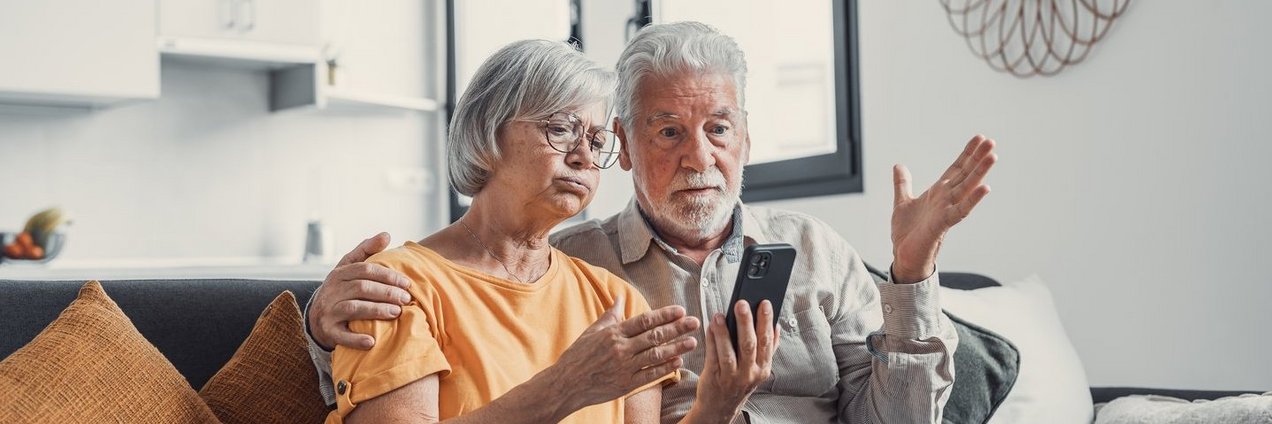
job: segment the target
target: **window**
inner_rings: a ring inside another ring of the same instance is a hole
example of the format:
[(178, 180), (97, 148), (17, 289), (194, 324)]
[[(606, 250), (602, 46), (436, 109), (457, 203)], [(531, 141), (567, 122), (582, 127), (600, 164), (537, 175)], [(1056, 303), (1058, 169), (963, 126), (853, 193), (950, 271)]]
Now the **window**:
[(856, 0), (648, 0), (638, 10), (645, 10), (652, 22), (699, 21), (712, 25), (737, 40), (748, 61), (746, 104), (752, 141), (750, 163), (746, 168), (745, 186), (742, 196), (745, 201), (772, 200), (861, 191), (860, 120), (857, 66)]
[[(467, 87), (474, 73), (487, 58), (508, 43), (525, 39), (547, 39), (564, 41), (577, 38), (579, 27), (578, 0), (527, 0), (492, 2), (447, 0), (448, 35), (446, 123), (448, 123), (458, 97)], [(454, 222), (466, 212), (471, 203), (471, 198), (459, 194), (448, 187), (450, 194), (450, 221)], [(582, 221), (586, 215), (582, 213), (567, 222)]]

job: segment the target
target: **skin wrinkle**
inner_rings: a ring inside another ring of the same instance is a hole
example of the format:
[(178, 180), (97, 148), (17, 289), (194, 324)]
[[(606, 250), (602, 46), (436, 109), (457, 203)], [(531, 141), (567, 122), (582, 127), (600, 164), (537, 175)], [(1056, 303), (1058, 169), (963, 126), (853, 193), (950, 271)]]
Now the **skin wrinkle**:
[[(641, 90), (635, 104), (647, 106), (632, 112), (647, 117), (637, 120), (643, 124), (620, 136), (624, 146), (620, 154), (620, 164), (633, 173), (637, 202), (661, 230), (660, 236), (679, 247), (704, 249), (725, 237), (732, 210), (740, 192), (743, 167), (749, 158), (749, 136), (745, 124), (745, 113), (739, 113), (737, 88), (733, 78), (725, 73), (704, 73), (693, 71), (684, 71), (663, 77), (647, 75), (641, 85), (658, 86), (660, 90)], [(685, 188), (713, 185), (722, 179), (724, 186), (714, 192), (690, 194), (679, 191)], [(721, 123), (729, 132), (726, 140), (710, 132)], [(679, 137), (673, 141), (659, 139), (662, 131), (675, 131)], [(632, 149), (628, 143), (640, 143), (641, 149)]]
[[(547, 144), (540, 123), (511, 121), (499, 127), (497, 142), (504, 151), (486, 185), (474, 198), (483, 197), (486, 208), (475, 208), (469, 213), (480, 217), (480, 224), (471, 225), (478, 237), (490, 244), (490, 251), (523, 281), (532, 282), (541, 277), (549, 268), (551, 247), (546, 236), (555, 226), (545, 224), (559, 222), (580, 212), (591, 200), (599, 183), (599, 169), (593, 165), (585, 143), (581, 143), (572, 153), (561, 153)], [(501, 265), (479, 246), (468, 246), (463, 253), (455, 255), (456, 263), (475, 265), (479, 269), (491, 269), (500, 275)], [(564, 110), (578, 115), (588, 123), (605, 122), (605, 102), (595, 102), (585, 106)], [(586, 186), (586, 194), (563, 190), (556, 178), (575, 177)], [(552, 169), (551, 179), (545, 179), (543, 169)], [(446, 248), (437, 247), (447, 257)], [(483, 196), (493, 192), (500, 196)], [(508, 215), (507, 211), (521, 211)], [(463, 219), (473, 219), (467, 215)]]

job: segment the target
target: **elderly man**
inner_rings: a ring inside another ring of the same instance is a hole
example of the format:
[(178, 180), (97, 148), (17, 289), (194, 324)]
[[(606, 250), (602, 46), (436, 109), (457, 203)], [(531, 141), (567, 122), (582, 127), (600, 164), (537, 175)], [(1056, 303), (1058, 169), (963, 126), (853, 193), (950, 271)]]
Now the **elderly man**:
[[(954, 379), (952, 354), (957, 344), (955, 329), (939, 310), (936, 257), (945, 233), (964, 218), (990, 191), (982, 182), (995, 161), (992, 141), (977, 135), (940, 179), (916, 198), (911, 193), (909, 172), (901, 165), (894, 167), (895, 198), (892, 220), (893, 261), (890, 281), (876, 284), (853, 248), (828, 225), (807, 215), (741, 204), (739, 196), (750, 147), (744, 99), (746, 64), (734, 40), (701, 23), (649, 25), (630, 42), (618, 61), (619, 82), (615, 131), (622, 142), (621, 167), (632, 172), (636, 195), (625, 210), (604, 220), (587, 222), (557, 233), (551, 240), (559, 249), (609, 270), (634, 285), (654, 307), (678, 305), (719, 329), (730, 298), (742, 250), (751, 243), (786, 242), (796, 247), (799, 253), (778, 323), (777, 348), (772, 355), (744, 353), (768, 342), (764, 337), (738, 339), (743, 354), (735, 357), (730, 349), (695, 350), (685, 355), (681, 381), (664, 389), (662, 422), (677, 422), (704, 393), (717, 400), (721, 418), (741, 418), (753, 423), (939, 422)], [(352, 319), (392, 319), (404, 298), (402, 276), (357, 262), (388, 245), (386, 234), (365, 241), (330, 274), (308, 309), (316, 365), (326, 373), (326, 349), (336, 344), (367, 348), (375, 342), (368, 336), (350, 333), (345, 325)], [(720, 373), (721, 363), (733, 372)]]

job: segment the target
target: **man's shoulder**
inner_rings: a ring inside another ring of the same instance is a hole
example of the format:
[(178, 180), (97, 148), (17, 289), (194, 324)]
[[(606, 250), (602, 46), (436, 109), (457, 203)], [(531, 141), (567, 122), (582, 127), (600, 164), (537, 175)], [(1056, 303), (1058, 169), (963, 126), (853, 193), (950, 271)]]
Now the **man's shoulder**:
[(821, 220), (811, 215), (804, 213), (785, 209), (775, 208), (745, 204), (744, 207), (748, 213), (762, 221), (771, 222), (775, 221), (782, 222), (817, 224), (826, 225)]
[(785, 240), (792, 237), (803, 238), (828, 239), (825, 241), (833, 241), (846, 242), (834, 228), (819, 218), (802, 212), (759, 206), (745, 205), (746, 212), (760, 223), (760, 227), (767, 237), (777, 240)]
[(570, 255), (575, 256), (570, 248), (581, 246), (594, 246), (600, 242), (608, 242), (610, 238), (617, 237), (617, 215), (603, 219), (593, 219), (567, 227), (550, 235), (550, 243), (554, 246)]
[(550, 236), (550, 242), (553, 246), (572, 257), (580, 258), (592, 264), (608, 269), (616, 264), (618, 245), (618, 229), (617, 220), (618, 214), (601, 220), (595, 219), (580, 223), (561, 230)]

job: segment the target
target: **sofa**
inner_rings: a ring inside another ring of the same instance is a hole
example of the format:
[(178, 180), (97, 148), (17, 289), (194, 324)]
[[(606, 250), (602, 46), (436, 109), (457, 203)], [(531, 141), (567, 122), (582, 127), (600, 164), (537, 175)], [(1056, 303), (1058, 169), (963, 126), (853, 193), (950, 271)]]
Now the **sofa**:
[[(280, 281), (268, 280), (214, 279), (210, 280), (130, 280), (102, 281), (101, 286), (133, 323), (138, 331), (165, 356), (194, 389), (201, 387), (232, 357), (248, 335), (262, 310), (283, 291), (291, 291), (302, 308), (320, 283), (316, 281)], [(84, 281), (28, 281), (0, 280), (0, 360), (28, 343), (74, 299)], [(1171, 390), (1127, 387), (1090, 387), (1093, 404), (1132, 394), (1156, 394), (1188, 399), (1212, 399), (1252, 392), (1230, 391)], [(981, 275), (966, 273), (941, 273), (942, 286), (955, 290), (974, 290), (998, 286), (998, 282)], [(955, 390), (973, 391), (981, 389), (956, 384)], [(971, 350), (960, 349), (955, 356), (971, 354)]]
[[(1091, 395), (1094, 404), (1105, 403), (1117, 398), (1132, 395), (1155, 395), (1175, 397), (1190, 400), (1209, 400), (1258, 392), (1252, 391), (1225, 391), (1203, 390), (1147, 388), (1139, 387), (1089, 387)], [(999, 282), (983, 275), (971, 273), (942, 273), (940, 276), (941, 286), (957, 290), (973, 290), (1000, 286)]]
[[(265, 281), (259, 280), (122, 280), (101, 282), (107, 294), (116, 302), (142, 335), (162, 353), (194, 388), (202, 387), (232, 356), (250, 332), (263, 309), (282, 291), (291, 291), (302, 308), (321, 282), (313, 281)], [(29, 342), (75, 298), (84, 281), (24, 281), (0, 280), (0, 347), (0, 358), (6, 357)]]

